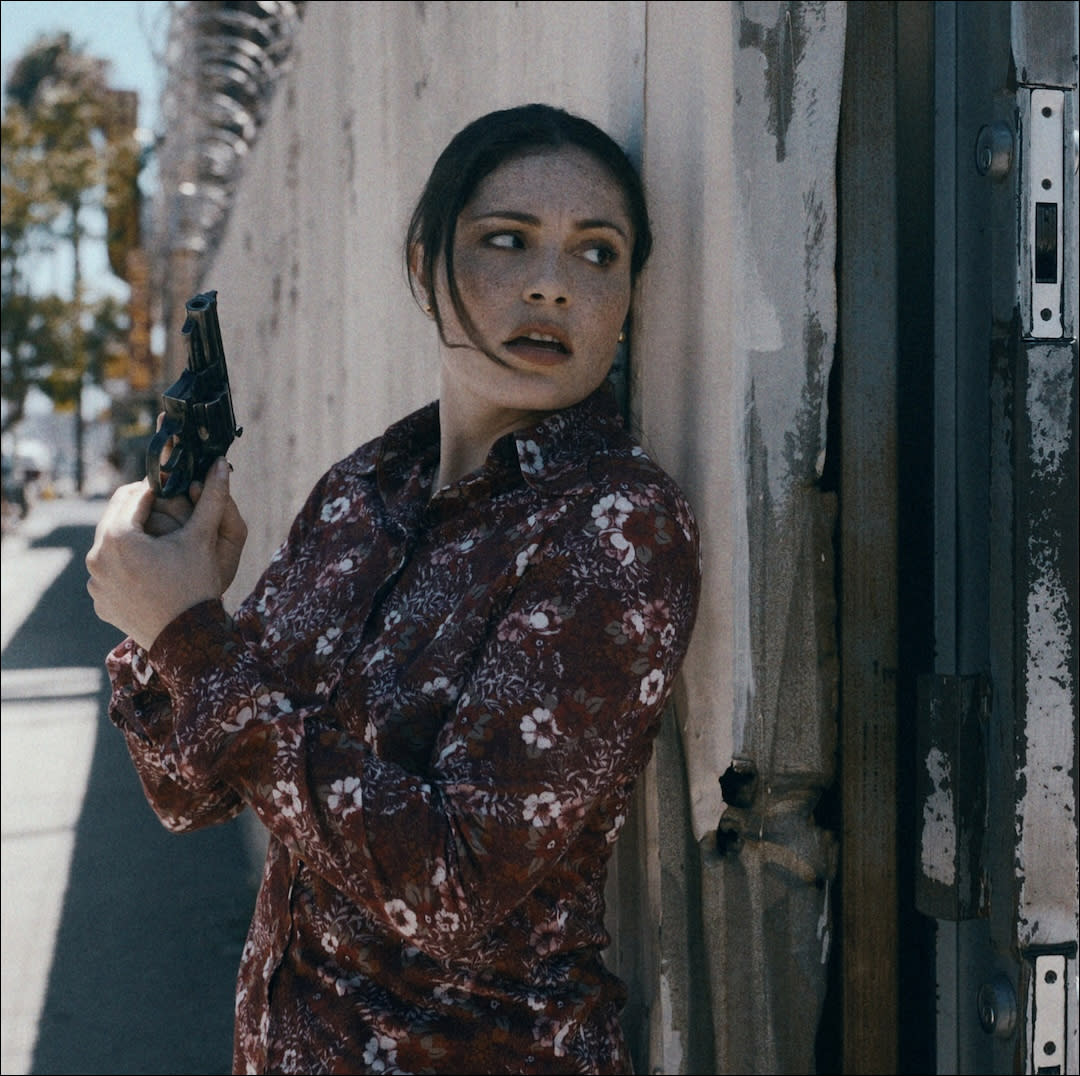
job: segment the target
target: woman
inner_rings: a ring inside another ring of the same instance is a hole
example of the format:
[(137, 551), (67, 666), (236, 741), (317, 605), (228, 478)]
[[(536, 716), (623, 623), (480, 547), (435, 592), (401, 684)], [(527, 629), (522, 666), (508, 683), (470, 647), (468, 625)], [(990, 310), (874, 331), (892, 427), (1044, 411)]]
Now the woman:
[(236, 569), (246, 529), (228, 492), (229, 467), (220, 460), (193, 500), (155, 501), (145, 482), (124, 488), (110, 502), (87, 560), (96, 612), (131, 636), (109, 655), (113, 720), (123, 732), (149, 800), (166, 826), (179, 831), (215, 823), (251, 806), (270, 833), (265, 871), (239, 975), (234, 1066), (239, 1072), (628, 1072), (631, 1065), (617, 1019), (625, 989), (602, 963), (605, 868), (691, 634), (699, 586), (697, 535), (691, 512), (675, 485), (624, 432), (606, 381), (651, 238), (641, 183), (621, 149), (591, 123), (547, 106), (533, 105), (486, 115), (457, 134), (437, 162), (412, 219), (405, 249), (414, 293), (439, 330), (440, 397), (337, 464), (320, 480), (251, 597), (230, 617), (220, 600)]

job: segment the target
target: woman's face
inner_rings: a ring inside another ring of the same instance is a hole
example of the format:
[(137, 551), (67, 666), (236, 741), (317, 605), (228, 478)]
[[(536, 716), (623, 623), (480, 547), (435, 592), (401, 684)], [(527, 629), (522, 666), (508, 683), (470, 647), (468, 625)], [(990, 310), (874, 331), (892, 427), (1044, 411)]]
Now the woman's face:
[(457, 320), (443, 280), (438, 293), (447, 342), (467, 346), (444, 349), (444, 377), (478, 403), (530, 413), (568, 406), (586, 397), (604, 380), (611, 366), (631, 298), (630, 262), (634, 236), (622, 191), (604, 167), (583, 150), (573, 147), (541, 152), (507, 161), (483, 181), (457, 220), (453, 267), (463, 304), (488, 355), (473, 345)]

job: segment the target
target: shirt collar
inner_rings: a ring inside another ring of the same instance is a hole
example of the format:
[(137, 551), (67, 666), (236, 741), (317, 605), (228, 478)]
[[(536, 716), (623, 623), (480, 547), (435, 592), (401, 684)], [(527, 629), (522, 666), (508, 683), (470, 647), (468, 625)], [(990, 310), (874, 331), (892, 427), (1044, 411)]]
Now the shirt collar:
[(618, 411), (614, 391), (606, 380), (600, 387), (579, 403), (547, 415), (536, 423), (511, 435), (515, 443), (520, 473), (525, 482), (538, 492), (543, 493), (588, 481), (590, 460), (597, 454), (611, 449), (622, 437), (623, 421)]
[[(623, 423), (610, 382), (606, 382), (579, 403), (548, 414), (533, 424), (500, 438), (493, 446), (480, 474), (488, 491), (523, 482), (542, 495), (589, 483), (589, 462), (596, 454), (610, 449), (624, 438)], [(394, 512), (429, 499), (439, 457), (439, 417), (437, 400), (389, 426), (382, 438), (375, 463), (378, 487), (385, 504)]]

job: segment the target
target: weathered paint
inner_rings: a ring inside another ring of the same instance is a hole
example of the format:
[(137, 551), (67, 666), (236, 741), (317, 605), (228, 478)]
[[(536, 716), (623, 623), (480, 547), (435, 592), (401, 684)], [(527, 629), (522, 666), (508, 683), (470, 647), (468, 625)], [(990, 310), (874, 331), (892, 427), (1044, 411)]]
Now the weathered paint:
[(1069, 480), (1076, 466), (1075, 411), (1077, 400), (1074, 348), (1067, 345), (1030, 346), (1027, 350), (1027, 474), (1034, 516), (1027, 522), (1026, 561), (1026, 608), (1022, 619), (1024, 719), (1022, 753), (1017, 774), (1018, 787), (1016, 868), (1020, 891), (1016, 939), (1021, 946), (1077, 941), (1077, 850), (1076, 775), (1077, 713), (1076, 594), (1070, 595), (1065, 579), (1071, 542), (1057, 517), (1062, 501), (1074, 496)]
[[(687, 747), (695, 837), (702, 841), (714, 828), (725, 806), (717, 780), (737, 755), (770, 756), (771, 747), (752, 731), (780, 726), (780, 685), (786, 634), (773, 633), (770, 652), (755, 654), (753, 619), (767, 602), (781, 622), (808, 570), (799, 558), (832, 559), (831, 551), (802, 544), (805, 520), (814, 515), (806, 496), (818, 479), (825, 451), (826, 391), (835, 334), (835, 197), (833, 184), (844, 27), (844, 5), (756, 3), (715, 7), (712, 19), (697, 5), (660, 4), (649, 7), (645, 171), (657, 218), (658, 245), (643, 288), (635, 337), (642, 361), (634, 367), (636, 420), (661, 459), (675, 463), (704, 524), (706, 575), (717, 582), (707, 595), (686, 673), (689, 706), (680, 715)], [(825, 740), (815, 745), (813, 763), (806, 761), (807, 741), (792, 745), (791, 765), (808, 772), (831, 768), (832, 715)], [(758, 592), (751, 570), (752, 552), (767, 550), (772, 564), (769, 597)], [(806, 713), (809, 699), (786, 698), (782, 708)], [(815, 717), (800, 726), (807, 737), (817, 738), (821, 724)], [(775, 72), (795, 59), (799, 65), (782, 78)], [(815, 628), (806, 645), (817, 646)]]
[[(1080, 1061), (1080, 1034), (1075, 1017), (1078, 996), (1077, 943), (1080, 938), (1080, 853), (1077, 823), (1077, 698), (1078, 568), (1077, 491), (1078, 478), (1077, 345), (1078, 199), (1074, 132), (1071, 164), (1066, 140), (1061, 195), (1063, 240), (1060, 314), (1063, 339), (1051, 341), (1016, 341), (1017, 444), (1015, 462), (1017, 567), (1017, 737), (1015, 877), (1016, 881), (1015, 940), (1028, 972), (1023, 1037), (1025, 1070), (1075, 1072)], [(1076, 4), (1049, 4), (1050, 19), (1044, 18), (1043, 5), (1013, 3), (1014, 60), (1023, 82), (1061, 87), (1064, 136), (1077, 124)], [(1017, 285), (1022, 316), (1030, 320), (1032, 295), (1029, 214), (1021, 214)], [(1028, 189), (1021, 192), (1028, 204), (1040, 195), (1027, 172)], [(1055, 985), (1041, 979), (1049, 963), (1059, 968)], [(1021, 125), (1028, 86), (1021, 88)]]
[(923, 761), (933, 790), (923, 802), (923, 824), (921, 836), (920, 862), (922, 871), (928, 878), (942, 885), (952, 887), (956, 881), (957, 832), (952, 777), (949, 759), (937, 746), (931, 748)]
[(1031, 467), (1041, 480), (1057, 483), (1067, 483), (1067, 455), (1072, 445), (1071, 412), (1075, 404), (1075, 373), (1069, 348), (1059, 347), (1033, 348), (1028, 366), (1028, 406), (1027, 410), (1030, 462)]
[(990, 716), (991, 692), (988, 678), (982, 675), (958, 676), (941, 674), (919, 677), (917, 751), (922, 764), (916, 778), (912, 809), (917, 812), (917, 844), (918, 868), (915, 880), (915, 906), (923, 915), (946, 920), (973, 919), (985, 913), (986, 877), (985, 849), (987, 801), (987, 763), (986, 726)]

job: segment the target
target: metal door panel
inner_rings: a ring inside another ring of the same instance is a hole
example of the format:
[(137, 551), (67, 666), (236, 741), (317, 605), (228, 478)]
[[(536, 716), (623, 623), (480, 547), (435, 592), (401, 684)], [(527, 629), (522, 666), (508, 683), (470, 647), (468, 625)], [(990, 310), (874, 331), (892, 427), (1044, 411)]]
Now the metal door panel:
[(1075, 1072), (1077, 1067), (1076, 990), (1077, 890), (1077, 504), (1076, 185), (1075, 142), (1077, 5), (1073, 3), (934, 4), (934, 374), (932, 434), (934, 443), (933, 668), (926, 671), (920, 718), (922, 777), (918, 895), (920, 910), (937, 919), (937, 1067), (939, 1072)]

